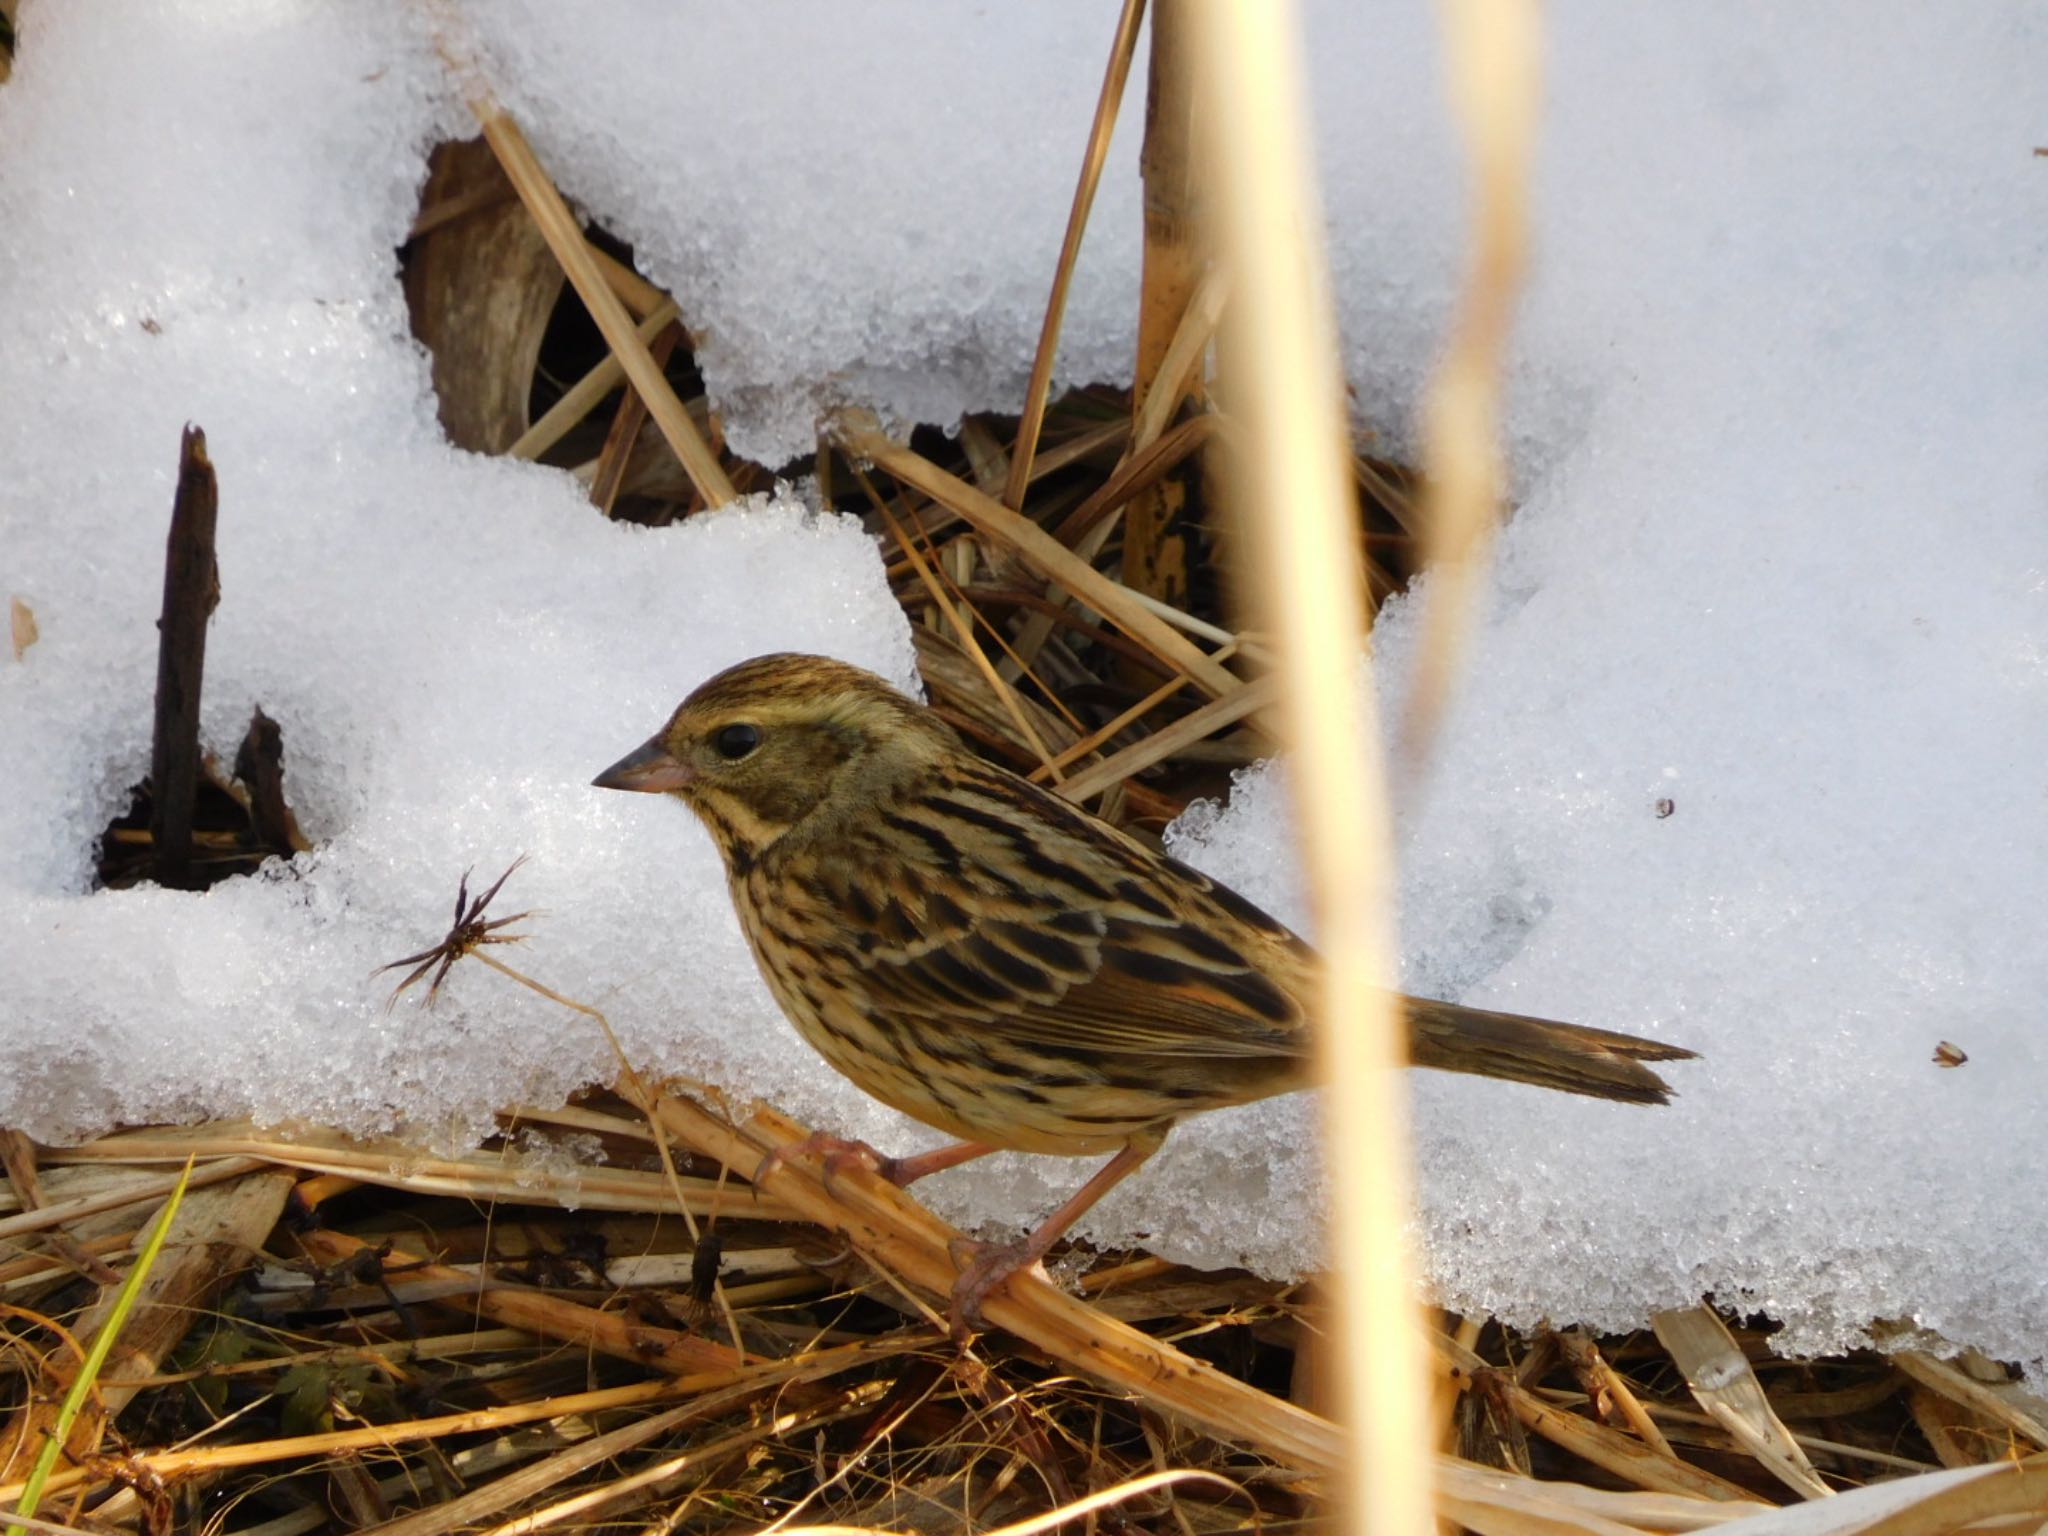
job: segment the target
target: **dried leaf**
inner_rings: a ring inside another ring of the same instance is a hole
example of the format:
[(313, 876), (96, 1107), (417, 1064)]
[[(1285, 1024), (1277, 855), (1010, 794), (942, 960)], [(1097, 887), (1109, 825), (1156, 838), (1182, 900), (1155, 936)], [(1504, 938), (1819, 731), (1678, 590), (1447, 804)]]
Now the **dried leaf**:
[(1807, 1497), (1830, 1497), (1836, 1491), (1823, 1482), (1789, 1431), (1771, 1407), (1750, 1363), (1717, 1314), (1708, 1306), (1658, 1313), (1652, 1321), (1657, 1337), (1678, 1364), (1700, 1406), (1744, 1448), (1779, 1479)]

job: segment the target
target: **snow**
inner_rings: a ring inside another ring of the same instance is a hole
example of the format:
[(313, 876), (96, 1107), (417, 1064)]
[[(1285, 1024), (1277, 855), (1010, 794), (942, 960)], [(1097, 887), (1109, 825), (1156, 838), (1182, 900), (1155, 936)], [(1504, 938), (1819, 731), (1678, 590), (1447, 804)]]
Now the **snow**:
[[(1, 589), (32, 607), (42, 636), (19, 663), (0, 661), (0, 728), (9, 791), (0, 798), (0, 977), (6, 1005), (0, 1123), (70, 1137), (122, 1120), (249, 1114), (449, 1138), (478, 1132), (500, 1104), (551, 1100), (616, 1071), (594, 1028), (480, 970), (454, 975), (441, 1008), (383, 1007), (392, 980), (372, 970), (438, 939), (465, 868), (485, 884), (520, 853), (531, 855), (498, 910), (544, 909), (515, 958), (612, 1014), (634, 1059), (664, 1072), (723, 1073), (753, 1089), (788, 1080), (814, 1113), (844, 1095), (830, 1071), (795, 1049), (754, 976), (707, 844), (686, 815), (589, 788), (589, 778), (652, 731), (687, 690), (715, 669), (767, 649), (834, 652), (914, 687), (908, 630), (859, 523), (779, 498), (657, 531), (603, 522), (564, 473), (460, 453), (440, 437), (423, 354), (410, 339), (393, 255), (416, 209), (427, 143), (461, 125), (425, 36), (402, 7), (364, 18), (318, 5), (28, 13), (18, 74), (0, 93), (0, 253), (10, 299), (0, 320)], [(181, 425), (204, 425), (220, 479), (221, 602), (209, 636), (203, 739), (228, 757), (258, 702), (283, 726), (287, 792), (316, 851), (200, 896), (148, 888), (90, 894), (92, 842), (147, 770), (163, 552)]]
[[(1622, 1327), (1705, 1294), (1782, 1319), (1789, 1349), (1932, 1337), (2039, 1364), (2048, 1315), (2040, 999), (2048, 996), (2048, 780), (2047, 172), (2033, 156), (2048, 25), (2027, 11), (1818, 5), (1675, 11), (1602, 4), (1553, 11), (1536, 278), (1520, 326), (1510, 421), (1518, 491), (1462, 692), (1428, 772), (1398, 803), (1405, 981), (1412, 989), (1657, 1035), (1703, 1051), (1654, 1113), (1445, 1077), (1416, 1082), (1429, 1278), (1451, 1306)], [(436, 57), (425, 7), (136, 2), (27, 10), (15, 78), (0, 90), (0, 590), (33, 608), (43, 638), (0, 675), (0, 1123), (66, 1137), (118, 1120), (244, 1114), (459, 1139), (505, 1102), (558, 1098), (612, 1067), (587, 1025), (479, 970), (457, 970), (438, 1009), (385, 1008), (376, 966), (437, 938), (462, 869), (487, 879), (524, 851), (506, 910), (544, 909), (515, 962), (606, 1011), (644, 1067), (707, 1076), (891, 1149), (923, 1141), (816, 1061), (773, 1011), (743, 951), (708, 843), (678, 808), (587, 788), (700, 678), (757, 650), (829, 650), (914, 687), (907, 632), (857, 524), (807, 511), (798, 492), (663, 531), (604, 524), (561, 473), (458, 453), (442, 440), (394, 274), (431, 141), (470, 130)], [(1114, 16), (1076, 0), (933, 17), (926, 6), (622, 6), (466, 5), (459, 22), (559, 181), (677, 294), (734, 444), (771, 462), (808, 451), (819, 411), (845, 401), (938, 423), (1020, 397)], [(1427, 6), (1307, 6), (1333, 264), (1361, 427), (1400, 447), (1451, 300), (1464, 198)], [(259, 702), (284, 726), (288, 792), (317, 851), (203, 895), (89, 891), (91, 842), (145, 770), (161, 552), (180, 425), (203, 424), (221, 475), (222, 602), (209, 640), (206, 739), (224, 749)], [(1285, 1273), (1314, 1260), (1313, 1105), (1300, 1096), (1194, 1122), (1096, 1214), (1093, 1236)], [(1059, 370), (1067, 381), (1120, 378), (1131, 350), (1142, 58), (1078, 270)], [(1299, 921), (1282, 772), (1262, 769), (1174, 833), (1183, 853)], [(1074, 1186), (1077, 1164), (1001, 1158), (932, 1181), (944, 1213), (1016, 1224)], [(1397, 704), (1428, 584), (1375, 642), (1385, 704)], [(1970, 1055), (1953, 1071), (1928, 1059), (1944, 1038)]]

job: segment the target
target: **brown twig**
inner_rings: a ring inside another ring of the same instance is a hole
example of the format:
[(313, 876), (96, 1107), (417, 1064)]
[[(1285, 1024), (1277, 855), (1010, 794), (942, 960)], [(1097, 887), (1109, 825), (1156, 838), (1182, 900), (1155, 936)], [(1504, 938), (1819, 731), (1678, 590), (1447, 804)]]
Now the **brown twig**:
[(217, 482), (202, 429), (188, 424), (182, 434), (179, 471), (167, 547), (160, 631), (151, 774), (151, 833), (156, 879), (176, 889), (196, 889), (192, 868), (192, 828), (200, 770), (199, 723), (207, 625), (221, 595), (214, 547), (218, 504)]

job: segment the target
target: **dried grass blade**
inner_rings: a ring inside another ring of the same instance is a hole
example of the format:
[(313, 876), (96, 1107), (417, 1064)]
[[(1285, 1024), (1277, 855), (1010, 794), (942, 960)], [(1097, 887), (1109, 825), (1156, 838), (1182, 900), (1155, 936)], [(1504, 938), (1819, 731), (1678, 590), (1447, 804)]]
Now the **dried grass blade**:
[[(176, 1161), (198, 1150), (245, 1154), (205, 1172), (204, 1183), (248, 1172), (266, 1163), (418, 1193), (431, 1193), (625, 1213), (654, 1213), (675, 1209), (674, 1189), (665, 1174), (602, 1166), (585, 1167), (568, 1174), (512, 1164), (484, 1151), (457, 1160), (422, 1157), (416, 1149), (395, 1141), (355, 1141), (338, 1133), (308, 1128), (295, 1133), (293, 1141), (267, 1138), (242, 1127), (197, 1127), (185, 1133), (126, 1133), (46, 1154), (47, 1163)], [(679, 1178), (691, 1215), (710, 1215), (720, 1199), (717, 1180)], [(141, 1192), (70, 1202), (66, 1207), (110, 1208), (163, 1192), (153, 1184)], [(776, 1220), (788, 1214), (765, 1200), (753, 1214)], [(21, 1217), (0, 1222), (1, 1236)]]
[[(595, 244), (589, 247), (592, 260), (621, 301), (636, 319), (644, 319), (665, 304), (674, 302), (670, 296), (631, 268)], [(694, 346), (694, 341), (686, 330), (682, 339), (685, 346)]]
[[(1687, 1532), (1742, 1523), (1750, 1506), (1658, 1493), (1626, 1493), (1598, 1490), (1578, 1484), (1540, 1480), (1449, 1461), (1440, 1458), (1436, 1497), (1439, 1516), (1484, 1536), (1641, 1536), (1641, 1532)], [(1443, 1475), (1446, 1463), (1458, 1469), (1456, 1478)]]
[(720, 506), (737, 498), (733, 485), (643, 342), (631, 318), (593, 258), (581, 229), (513, 117), (485, 92), (476, 91), (469, 101), (488, 141), (597, 326), (698, 491), (709, 505)]
[(1270, 707), (1280, 695), (1276, 678), (1263, 677), (1246, 684), (1230, 697), (1216, 699), (1068, 779), (1057, 788), (1061, 794), (1081, 804), (1137, 773), (1253, 713)]
[(1556, 1408), (1513, 1381), (1496, 1380), (1496, 1388), (1519, 1420), (1538, 1435), (1611, 1474), (1646, 1489), (1743, 1504), (1758, 1508), (1770, 1508), (1747, 1490), (1668, 1454), (1660, 1454), (1636, 1439), (1597, 1422)]
[[(1072, 1298), (1042, 1279), (1026, 1274), (989, 1299), (983, 1309), (989, 1320), (1092, 1376), (1133, 1392), (1224, 1440), (1247, 1440), (1295, 1465), (1326, 1469), (1337, 1454), (1337, 1439), (1327, 1422), (1241, 1382)], [(808, 1218), (844, 1234), (878, 1267), (929, 1295), (948, 1295), (956, 1273), (949, 1249), (958, 1234), (900, 1189), (861, 1170), (842, 1171), (828, 1184), (822, 1163), (797, 1151), (807, 1136), (804, 1128), (764, 1107), (734, 1127), (687, 1100), (668, 1099), (659, 1106), (664, 1123), (685, 1143), (738, 1169), (755, 1169), (772, 1150), (785, 1152), (768, 1173), (766, 1187)]]
[(1225, 273), (1219, 267), (1206, 274), (1190, 299), (1166, 351), (1155, 381), (1138, 410), (1127, 458), (1143, 453), (1162, 436), (1175, 411), (1189, 392), (1189, 383), (1199, 366), (1219, 323), (1228, 298), (1229, 286)]
[(1893, 1364), (1924, 1386), (1975, 1413), (1995, 1421), (2040, 1448), (2048, 1449), (2048, 1427), (2033, 1415), (2007, 1401), (1988, 1384), (1978, 1382), (1954, 1366), (1922, 1351), (1906, 1350), (1893, 1354)]
[[(937, 1331), (900, 1334), (878, 1340), (820, 1350), (792, 1359), (698, 1373), (415, 1420), (241, 1444), (146, 1453), (132, 1458), (135, 1467), (165, 1478), (427, 1441), (642, 1405), (733, 1388), (756, 1391), (786, 1383), (813, 1381), (869, 1363), (932, 1347), (940, 1337)], [(76, 1485), (91, 1476), (86, 1469), (68, 1469), (49, 1478), (47, 1491)], [(0, 1485), (0, 1500), (20, 1495), (21, 1488)]]
[[(590, 502), (608, 517), (612, 516), (647, 415), (647, 408), (637, 391), (628, 390), (620, 402), (600, 453), (590, 484)], [(665, 368), (682, 334), (680, 325), (672, 322), (660, 331), (649, 344), (649, 353), (658, 367)]]
[[(1042, 766), (1055, 772), (1053, 754), (1030, 722), (1012, 685), (1001, 675), (976, 642), (973, 624), (960, 609), (973, 607), (962, 594), (949, 593), (932, 566), (874, 488), (866, 473), (854, 471), (876, 510), (926, 588), (931, 601), (956, 632), (962, 653), (975, 665), (1030, 749), (1037, 755)], [(984, 618), (984, 626), (1001, 641), (1001, 631)]]
[(1185, 685), (1177, 678), (1170, 680), (1094, 731), (1086, 735), (1028, 776), (1035, 782), (1042, 782), (1048, 777), (1055, 777), (1074, 762), (1090, 754), (1121, 732), (1135, 725), (1154, 709), (1164, 703)]
[(536, 1496), (569, 1479), (701, 1417), (719, 1411), (760, 1388), (746, 1388), (715, 1394), (703, 1401), (677, 1407), (593, 1437), (541, 1461), (509, 1473), (462, 1495), (376, 1527), (381, 1536), (436, 1536), (465, 1527)]
[(2048, 1511), (2048, 1464), (2037, 1458), (2028, 1462), (1924, 1473), (1843, 1491), (1825, 1502), (1793, 1505), (1743, 1519), (1734, 1529), (1744, 1536), (1943, 1536), (1968, 1528), (1990, 1530), (1994, 1521), (2012, 1522), (2016, 1536)]
[(1035, 482), (1072, 464), (1125, 442), (1131, 430), (1131, 424), (1126, 418), (1107, 422), (1076, 434), (1057, 446), (1038, 453), (1030, 472), (1030, 481)]
[[(1337, 1466), (1343, 1442), (1329, 1422), (1184, 1354), (1170, 1344), (1133, 1329), (1028, 1273), (988, 1300), (984, 1309), (990, 1320), (1078, 1371), (1127, 1393), (1227, 1443), (1248, 1443), (1294, 1467), (1325, 1474)], [(787, 1154), (767, 1175), (768, 1185), (808, 1218), (845, 1235), (885, 1272), (935, 1295), (946, 1295), (955, 1272), (947, 1247), (956, 1233), (901, 1189), (859, 1169), (841, 1171), (828, 1186), (822, 1163), (796, 1150), (807, 1137), (805, 1128), (764, 1107), (736, 1126), (685, 1100), (669, 1099), (659, 1105), (663, 1120), (680, 1141), (737, 1169), (756, 1169), (767, 1152), (780, 1148)], [(1434, 1462), (1440, 1508), (1483, 1536), (1635, 1536), (1641, 1528), (1682, 1533), (1732, 1519), (1739, 1506), (1660, 1494), (1615, 1493), (1505, 1476), (1444, 1456)]]
[[(547, 1291), (496, 1281), (390, 1249), (382, 1255), (390, 1265), (402, 1267), (407, 1285), (451, 1286), (448, 1298), (497, 1323), (563, 1341), (677, 1376), (740, 1365), (737, 1350), (676, 1330), (638, 1324), (626, 1316), (567, 1301)], [(298, 1240), (308, 1256), (324, 1265), (337, 1265), (371, 1249), (369, 1244), (329, 1229), (302, 1234)]]
[(1014, 510), (1021, 508), (1046, 408), (1046, 401), (1071, 277), (1117, 117), (1135, 49), (1144, 0), (1123, 0), (1122, 6), (1066, 228), (1035, 356), (1002, 503)]
[[(880, 1391), (871, 1386), (839, 1394), (827, 1402), (776, 1415), (765, 1421), (692, 1448), (659, 1462), (493, 1528), (484, 1536), (528, 1536), (572, 1520), (589, 1522), (625, 1503), (639, 1502), (690, 1471), (714, 1470), (719, 1462), (761, 1442), (802, 1430), (816, 1429), (864, 1411)], [(437, 1536), (455, 1526), (438, 1524), (413, 1531), (396, 1532), (396, 1536)]]
[(1932, 1449), (1940, 1466), (1951, 1469), (1978, 1466), (2003, 1459), (2010, 1445), (2010, 1436), (1995, 1429), (1984, 1417), (1916, 1382), (1907, 1390), (1907, 1406), (1913, 1420)]
[(1583, 1333), (1573, 1331), (1557, 1334), (1559, 1347), (1591, 1396), (1604, 1395), (1618, 1410), (1645, 1445), (1662, 1456), (1676, 1460), (1676, 1453), (1628, 1384), (1601, 1354), (1595, 1342)]
[(1209, 441), (1225, 419), (1214, 412), (1192, 417), (1142, 449), (1126, 455), (1104, 483), (1056, 525), (1054, 538), (1073, 548), (1104, 519), (1123, 506), (1125, 502), (1159, 480)]
[(1708, 1306), (1660, 1312), (1651, 1320), (1656, 1335), (1683, 1373), (1694, 1396), (1706, 1412), (1782, 1482), (1808, 1498), (1835, 1496), (1837, 1491), (1823, 1482), (1796, 1441), (1772, 1408), (1751, 1365), (1718, 1315)]
[[(72, 1382), (30, 1474), (17, 1499), (15, 1514), (34, 1515), (57, 1461), (87, 1399), (93, 1394), (100, 1372), (158, 1258), (184, 1198), (192, 1169), (189, 1162), (182, 1177), (170, 1192), (157, 1222), (88, 1350), (86, 1359)], [(6, 1536), (20, 1536), (24, 1528), (17, 1522), (6, 1527)]]
[[(187, 1178), (181, 1175), (140, 1180), (122, 1189), (101, 1195), (62, 1201), (0, 1221), (0, 1239), (68, 1224), (83, 1217), (118, 1209), (164, 1196), (175, 1188), (195, 1189), (233, 1179), (262, 1168), (261, 1160), (248, 1157), (233, 1157), (199, 1167)], [(52, 1154), (48, 1160), (54, 1163), (62, 1160), (60, 1154)]]
[(836, 424), (836, 439), (851, 452), (878, 464), (899, 480), (949, 508), (983, 534), (1012, 549), (1079, 600), (1121, 628), (1171, 668), (1184, 673), (1218, 698), (1242, 688), (1243, 682), (1136, 601), (1125, 587), (1094, 569), (1033, 522), (889, 439), (874, 423), (844, 412)]
[[(609, 352), (603, 360), (574, 384), (506, 450), (509, 457), (537, 460), (584, 418), (612, 391), (625, 380), (624, 368), (616, 354)], [(673, 301), (666, 301), (637, 325), (634, 335), (647, 344), (666, 326), (677, 321), (678, 311)]]

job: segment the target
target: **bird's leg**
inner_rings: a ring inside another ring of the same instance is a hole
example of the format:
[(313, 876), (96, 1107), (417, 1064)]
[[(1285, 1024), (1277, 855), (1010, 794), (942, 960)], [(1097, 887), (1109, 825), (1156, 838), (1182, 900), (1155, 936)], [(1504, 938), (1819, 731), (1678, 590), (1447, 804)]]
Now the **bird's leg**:
[(877, 1171), (892, 1183), (903, 1188), (919, 1179), (993, 1153), (1000, 1149), (991, 1145), (973, 1142), (962, 1142), (906, 1157), (882, 1159)]
[(848, 1163), (858, 1164), (901, 1188), (923, 1177), (997, 1151), (993, 1146), (971, 1142), (963, 1142), (902, 1158), (885, 1156), (863, 1141), (814, 1131), (798, 1143), (770, 1151), (757, 1167), (751, 1183), (758, 1189), (767, 1175), (783, 1162), (802, 1157), (822, 1157), (827, 1188)]
[(1145, 1162), (1164, 1141), (1164, 1130), (1133, 1137), (1111, 1160), (1093, 1174), (1081, 1188), (1020, 1241), (998, 1245), (959, 1239), (952, 1246), (952, 1255), (960, 1270), (953, 1288), (949, 1313), (954, 1339), (964, 1342), (972, 1331), (981, 1327), (980, 1306), (1015, 1274), (1039, 1264), (1045, 1254), (1070, 1226), (1118, 1183)]

